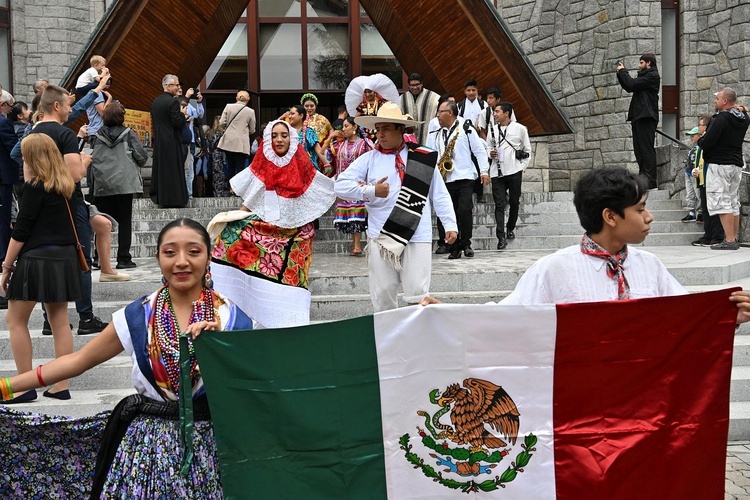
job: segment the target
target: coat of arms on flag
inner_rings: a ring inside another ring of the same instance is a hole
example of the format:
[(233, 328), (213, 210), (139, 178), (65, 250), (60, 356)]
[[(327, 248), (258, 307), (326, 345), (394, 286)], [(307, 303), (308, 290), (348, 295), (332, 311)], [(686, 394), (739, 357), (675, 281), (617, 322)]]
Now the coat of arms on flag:
[(527, 306), (493, 305), (448, 305), (406, 308), (349, 320), (285, 329), (204, 333), (194, 342), (211, 408), (225, 498), (246, 498), (249, 492), (260, 498), (350, 499), (457, 499), (465, 497), (551, 499), (723, 499), (729, 412), (729, 392), (736, 306), (728, 300), (731, 289), (694, 295), (597, 303)]
[[(423, 427), (416, 427), (422, 444), (428, 451), (429, 458), (421, 456), (410, 441), (410, 434), (404, 434), (399, 440), (407, 461), (422, 471), (425, 476), (451, 489), (459, 489), (464, 492), (493, 491), (514, 480), (529, 463), (535, 451), (536, 438), (531, 432), (524, 438), (521, 451), (513, 462), (503, 471), (494, 471), (511, 452), (518, 438), (520, 414), (516, 405), (508, 393), (501, 387), (489, 381), (473, 378), (463, 380), (463, 387), (456, 383), (450, 385), (442, 393), (436, 388), (429, 393), (429, 401), (438, 407), (432, 415), (426, 410), (417, 410), (417, 415), (424, 418)], [(440, 421), (447, 413), (450, 418), (450, 425)], [(484, 479), (487, 474), (495, 478)]]

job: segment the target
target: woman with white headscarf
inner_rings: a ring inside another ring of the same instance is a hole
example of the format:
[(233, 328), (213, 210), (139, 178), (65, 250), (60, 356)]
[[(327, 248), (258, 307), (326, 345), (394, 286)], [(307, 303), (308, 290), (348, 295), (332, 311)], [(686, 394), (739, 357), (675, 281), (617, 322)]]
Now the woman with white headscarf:
[(275, 120), (265, 127), (261, 148), (250, 165), (230, 180), (234, 192), (244, 200), (240, 210), (217, 215), (208, 226), (215, 243), (212, 258), (212, 272), (216, 290), (226, 295), (248, 314), (257, 313), (256, 322), (267, 327), (295, 326), (309, 323), (310, 295), (308, 288), (308, 273), (312, 259), (314, 231), (313, 221), (324, 214), (334, 202), (333, 181), (315, 169), (304, 149), (299, 146), (297, 134), (286, 121)]

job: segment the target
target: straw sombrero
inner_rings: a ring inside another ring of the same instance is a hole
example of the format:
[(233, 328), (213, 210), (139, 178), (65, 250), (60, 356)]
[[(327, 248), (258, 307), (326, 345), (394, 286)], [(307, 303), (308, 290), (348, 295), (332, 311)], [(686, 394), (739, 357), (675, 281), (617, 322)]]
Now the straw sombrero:
[(405, 125), (407, 127), (416, 127), (424, 122), (413, 120), (411, 116), (402, 114), (400, 107), (395, 102), (386, 102), (379, 108), (376, 116), (360, 116), (353, 118), (356, 124), (368, 129), (374, 129), (376, 123), (392, 123)]

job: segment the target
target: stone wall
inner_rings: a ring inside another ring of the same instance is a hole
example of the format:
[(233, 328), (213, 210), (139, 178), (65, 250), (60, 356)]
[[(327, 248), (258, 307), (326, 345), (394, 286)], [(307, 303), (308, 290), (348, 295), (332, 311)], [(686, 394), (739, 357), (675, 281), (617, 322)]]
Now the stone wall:
[(660, 50), (661, 3), (657, 1), (537, 0), (503, 0), (498, 9), (538, 72), (573, 123), (575, 133), (538, 140), (547, 142), (549, 187), (552, 192), (570, 190), (583, 172), (592, 168), (608, 165), (635, 165), (630, 127), (626, 120), (630, 95), (621, 90), (615, 75), (616, 62), (622, 60), (628, 68), (637, 68), (639, 56), (644, 52), (656, 52), (658, 61)]
[(33, 96), (32, 83), (40, 78), (49, 80), (52, 84), (58, 84), (82, 49), (104, 12), (104, 2), (100, 0), (13, 0), (11, 7), (14, 94), (16, 99), (29, 102)]
[[(570, 190), (584, 170), (606, 166), (623, 165), (636, 169), (630, 126), (626, 119), (630, 96), (620, 88), (615, 75), (616, 62), (622, 60), (627, 68), (636, 68), (640, 54), (653, 51), (661, 62), (661, 2), (653, 0), (571, 0), (501, 0), (498, 10), (554, 96), (571, 119), (575, 130), (573, 134), (535, 140), (548, 143), (548, 158), (539, 158), (548, 170), (549, 191)], [(682, 0), (680, 13), (682, 32), (680, 43), (681, 59), (680, 131), (697, 126), (697, 117), (713, 111), (713, 93), (726, 86), (734, 87), (743, 103), (750, 104), (750, 8), (745, 0), (719, 0), (712, 2), (697, 0)], [(666, 169), (660, 169), (660, 186), (669, 189), (673, 180)], [(657, 144), (667, 144), (658, 137)]]

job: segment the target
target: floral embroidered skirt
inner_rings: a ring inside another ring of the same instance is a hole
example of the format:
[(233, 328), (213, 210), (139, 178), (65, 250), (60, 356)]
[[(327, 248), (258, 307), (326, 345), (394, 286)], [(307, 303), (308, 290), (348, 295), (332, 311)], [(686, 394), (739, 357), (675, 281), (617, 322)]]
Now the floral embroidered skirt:
[(80, 418), (44, 415), (20, 411), (0, 405), (0, 474), (0, 498), (87, 498), (91, 491), (94, 469), (102, 435), (110, 412), (103, 412), (90, 417)]
[(367, 214), (364, 202), (359, 201), (353, 202), (338, 202), (334, 215), (334, 227), (345, 234), (362, 233), (367, 227)]
[(156, 498), (223, 499), (217, 450), (211, 421), (194, 421), (194, 459), (187, 478), (180, 475), (180, 467), (182, 456), (180, 441), (180, 422), (148, 415), (138, 415), (130, 424), (118, 448), (102, 491), (101, 498), (113, 499)]
[(308, 290), (309, 271), (312, 260), (315, 231), (312, 222), (298, 228), (282, 228), (265, 222), (252, 212), (247, 218), (228, 223), (215, 242), (211, 268), (215, 289), (229, 298), (257, 323), (266, 327), (280, 327), (295, 326), (309, 323), (310, 294)]
[[(85, 418), (44, 415), (19, 411), (0, 405), (0, 498), (44, 499), (49, 498), (89, 498), (91, 491), (95, 464), (105, 426), (111, 412), (107, 411)], [(100, 498), (175, 498), (208, 499), (223, 498), (217, 449), (211, 421), (195, 421), (194, 426), (194, 460), (187, 478), (180, 476), (181, 450), (179, 431), (179, 420), (170, 420), (147, 415), (139, 415), (131, 422), (117, 450)]]

